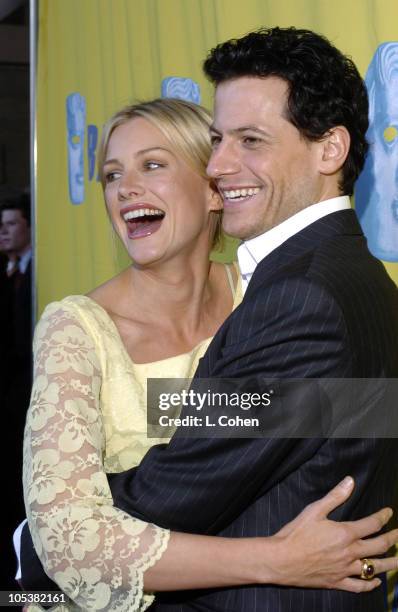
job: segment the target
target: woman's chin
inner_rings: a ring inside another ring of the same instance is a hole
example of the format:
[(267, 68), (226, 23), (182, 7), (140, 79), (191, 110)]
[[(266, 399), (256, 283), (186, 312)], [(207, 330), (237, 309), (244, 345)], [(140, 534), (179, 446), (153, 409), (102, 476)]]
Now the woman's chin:
[(142, 248), (129, 248), (129, 255), (134, 265), (141, 268), (154, 266), (157, 265), (161, 265), (167, 259), (159, 249), (150, 248), (146, 249)]

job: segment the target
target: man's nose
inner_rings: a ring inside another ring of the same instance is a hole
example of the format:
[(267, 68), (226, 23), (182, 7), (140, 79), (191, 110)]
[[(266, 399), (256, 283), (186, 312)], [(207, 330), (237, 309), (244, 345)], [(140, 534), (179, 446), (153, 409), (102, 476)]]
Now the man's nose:
[(221, 143), (212, 151), (207, 168), (207, 173), (210, 177), (215, 179), (225, 175), (229, 175), (234, 174), (240, 171), (241, 165), (238, 155), (232, 143)]

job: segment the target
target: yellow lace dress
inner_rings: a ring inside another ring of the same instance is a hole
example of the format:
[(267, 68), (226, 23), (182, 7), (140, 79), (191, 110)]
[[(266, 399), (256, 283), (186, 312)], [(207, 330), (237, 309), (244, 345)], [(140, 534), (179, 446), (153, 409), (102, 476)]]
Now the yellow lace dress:
[[(131, 517), (114, 506), (105, 472), (119, 472), (138, 465), (147, 450), (159, 440), (146, 438), (146, 380), (150, 377), (186, 378), (192, 376), (211, 339), (204, 340), (188, 353), (149, 364), (136, 364), (131, 361), (114, 323), (105, 310), (87, 296), (70, 296), (47, 307), (36, 329), (34, 338), (35, 378), (25, 432), (24, 449), (24, 486), (27, 515), (35, 547), (47, 573), (72, 601), (54, 607), (58, 612), (76, 610), (143, 611), (153, 602), (153, 596), (143, 592), (143, 573), (161, 557), (167, 546), (169, 534), (166, 530)], [(234, 307), (241, 301), (240, 285), (235, 294)], [(28, 611), (41, 610), (39, 606), (31, 605)]]

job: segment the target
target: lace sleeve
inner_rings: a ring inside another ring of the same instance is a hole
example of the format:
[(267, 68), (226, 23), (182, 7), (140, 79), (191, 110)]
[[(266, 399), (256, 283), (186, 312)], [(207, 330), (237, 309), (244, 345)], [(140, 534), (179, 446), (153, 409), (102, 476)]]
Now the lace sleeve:
[(29, 524), (36, 550), (47, 573), (78, 606), (85, 610), (139, 611), (147, 609), (154, 597), (143, 594), (143, 574), (163, 553), (167, 546), (169, 532), (131, 517), (113, 506), (113, 501), (103, 467), (104, 439), (99, 402), (101, 386), (101, 367), (93, 339), (73, 312), (58, 306), (47, 311), (37, 326), (34, 345), (35, 363), (35, 377), (25, 433), (24, 452), (24, 491)]

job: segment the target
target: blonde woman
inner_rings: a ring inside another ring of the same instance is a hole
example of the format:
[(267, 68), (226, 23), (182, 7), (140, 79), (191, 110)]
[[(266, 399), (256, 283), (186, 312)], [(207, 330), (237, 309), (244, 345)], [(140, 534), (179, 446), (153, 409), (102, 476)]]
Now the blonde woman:
[[(152, 591), (261, 583), (289, 584), (360, 591), (371, 590), (381, 582), (376, 578), (368, 582), (349, 577), (360, 574), (360, 556), (382, 554), (397, 537), (397, 532), (365, 541), (361, 539), (380, 529), (392, 515), (388, 508), (358, 523), (341, 524), (326, 520), (327, 514), (350, 495), (354, 483), (349, 479), (271, 538), (230, 539), (174, 533), (134, 518), (114, 507), (105, 473), (120, 472), (137, 465), (155, 440), (146, 438), (146, 378), (151, 377), (190, 377), (216, 331), (242, 297), (235, 268), (209, 261), (209, 254), (220, 237), (221, 200), (206, 178), (205, 168), (210, 154), (208, 131), (211, 116), (201, 107), (178, 100), (156, 100), (126, 108), (114, 115), (105, 127), (99, 161), (108, 215), (133, 263), (125, 270), (85, 296), (70, 296), (47, 307), (34, 334), (35, 378), (25, 437), (24, 488), (29, 524), (35, 547), (47, 574), (70, 599), (61, 609), (104, 610), (145, 610), (153, 600)], [(394, 558), (374, 561), (377, 573), (397, 566)]]

